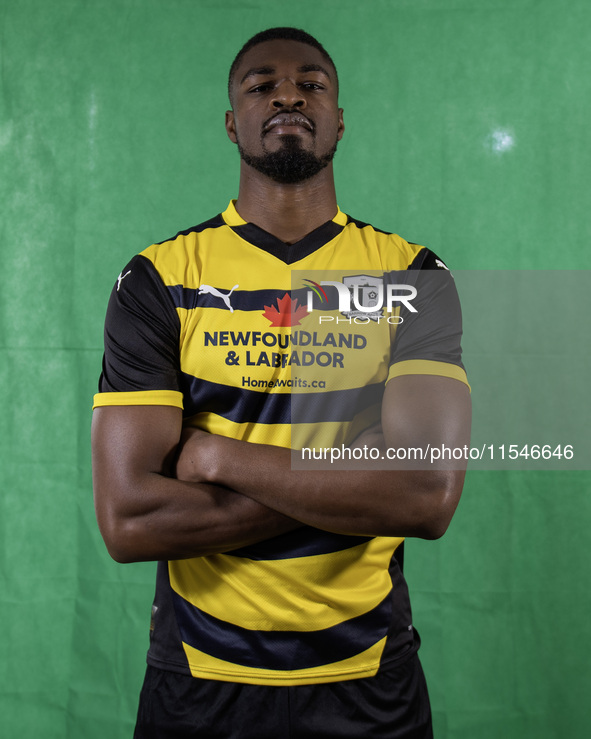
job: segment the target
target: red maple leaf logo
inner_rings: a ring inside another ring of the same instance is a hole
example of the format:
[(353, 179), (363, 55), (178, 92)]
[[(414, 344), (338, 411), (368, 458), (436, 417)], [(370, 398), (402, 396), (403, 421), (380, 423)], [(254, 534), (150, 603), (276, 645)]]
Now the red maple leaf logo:
[(308, 315), (307, 309), (302, 305), (298, 305), (297, 297), (293, 302), (288, 292), (283, 297), (277, 299), (277, 307), (273, 306), (264, 306), (265, 310), (262, 315), (269, 320), (272, 326), (283, 327), (294, 326), (299, 325), (302, 319)]

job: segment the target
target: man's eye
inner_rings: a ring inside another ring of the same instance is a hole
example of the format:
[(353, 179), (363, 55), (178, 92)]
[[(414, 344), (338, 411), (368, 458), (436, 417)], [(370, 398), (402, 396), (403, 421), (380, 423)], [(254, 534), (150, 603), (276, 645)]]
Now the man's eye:
[(266, 83), (255, 86), (248, 91), (251, 93), (264, 92), (268, 91), (272, 87), (270, 83)]
[(320, 90), (324, 88), (321, 84), (312, 82), (307, 82), (309, 83), (303, 83), (302, 86), (304, 89), (315, 90)]

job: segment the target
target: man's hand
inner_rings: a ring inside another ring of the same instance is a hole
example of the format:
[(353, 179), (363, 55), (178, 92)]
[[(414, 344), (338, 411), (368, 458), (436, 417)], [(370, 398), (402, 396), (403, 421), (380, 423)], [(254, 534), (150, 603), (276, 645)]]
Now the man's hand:
[(214, 437), (210, 433), (194, 427), (185, 427), (181, 434), (175, 468), (175, 477), (179, 480), (187, 482), (200, 483), (206, 482), (208, 478), (208, 462), (211, 462), (212, 444)]
[(381, 420), (375, 424), (369, 427), (359, 434), (350, 445), (350, 449), (359, 448), (366, 446), (369, 448), (376, 448), (381, 450), (385, 450), (386, 445)]

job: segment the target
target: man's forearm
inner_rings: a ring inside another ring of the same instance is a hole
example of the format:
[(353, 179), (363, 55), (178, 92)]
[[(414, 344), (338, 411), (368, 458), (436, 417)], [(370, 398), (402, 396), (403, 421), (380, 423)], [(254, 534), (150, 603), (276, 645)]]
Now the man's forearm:
[(291, 530), (301, 525), (282, 514), (246, 496), (216, 485), (193, 484), (172, 480), (155, 480), (143, 487), (144, 494), (152, 495), (157, 503), (150, 509), (120, 520), (120, 533), (112, 538), (118, 542), (116, 549), (119, 561), (131, 561), (180, 559), (219, 553), (246, 546)]
[(176, 409), (152, 407), (98, 408), (93, 417), (93, 471), (96, 513), (103, 538), (112, 557), (121, 562), (187, 558), (231, 550), (269, 538), (291, 530), (300, 524), (248, 497), (218, 485), (191, 482), (173, 477), (173, 461), (179, 436), (180, 417)]
[(300, 524), (248, 497), (216, 485), (193, 484), (172, 480), (156, 480), (142, 488), (145, 494), (154, 498), (154, 506), (130, 516), (122, 518), (119, 524), (119, 534), (114, 535), (116, 558), (120, 561), (134, 561), (168, 559), (182, 559), (228, 551), (270, 538), (295, 528)]
[(454, 471), (383, 470), (377, 471), (299, 471), (291, 470), (291, 451), (283, 449), (212, 436), (208, 441), (208, 475), (219, 483), (230, 486), (256, 501), (304, 524), (338, 533), (361, 535), (412, 536), (435, 538), (443, 534), (455, 510), (463, 481), (463, 473)]
[[(428, 469), (296, 471), (291, 469), (291, 451), (273, 446), (253, 444), (195, 431), (186, 444), (183, 457), (186, 479), (220, 484), (231, 488), (283, 514), (314, 527), (339, 533), (366, 535), (437, 537), (444, 533), (459, 501), (464, 479), (464, 470)], [(469, 442), (470, 422), (470, 400), (467, 386), (453, 379), (442, 377), (407, 376), (398, 378), (386, 386), (382, 412), (383, 440), (387, 446), (425, 447), (426, 443), (461, 447)]]

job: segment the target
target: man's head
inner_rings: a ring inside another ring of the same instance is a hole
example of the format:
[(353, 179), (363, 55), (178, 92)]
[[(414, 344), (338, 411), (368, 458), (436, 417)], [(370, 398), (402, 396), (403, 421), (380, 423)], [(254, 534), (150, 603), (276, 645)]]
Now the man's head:
[(228, 80), (228, 93), (231, 105), (233, 105), (233, 82), (236, 71), (246, 53), (252, 48), (267, 41), (279, 40), (288, 41), (295, 41), (306, 44), (318, 50), (334, 74), (334, 78), (338, 93), (338, 77), (336, 68), (332, 59), (326, 50), (315, 37), (301, 29), (290, 27), (275, 27), (260, 32), (249, 39), (243, 46), (237, 54), (230, 68)]
[(243, 163), (278, 182), (289, 184), (300, 182), (314, 176), (331, 162), (344, 129), (342, 110), (338, 108), (338, 80), (335, 66), (328, 54), (319, 42), (304, 31), (292, 28), (272, 28), (257, 34), (243, 46), (231, 66), (228, 87), (232, 110), (226, 113), (226, 127), (230, 139), (237, 143)]

